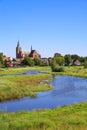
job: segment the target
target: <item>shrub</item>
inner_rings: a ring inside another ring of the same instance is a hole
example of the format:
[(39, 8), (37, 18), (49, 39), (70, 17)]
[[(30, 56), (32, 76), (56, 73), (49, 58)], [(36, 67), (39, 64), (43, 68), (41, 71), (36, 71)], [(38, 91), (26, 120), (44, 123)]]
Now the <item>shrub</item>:
[(25, 57), (23, 61), (22, 60), (22, 65), (28, 66), (26, 65), (30, 66), (34, 66), (34, 61), (28, 57)]
[(64, 67), (56, 65), (57, 66), (53, 66), (55, 67), (51, 70), (54, 72), (64, 72)]
[(85, 61), (83, 65), (85, 69), (86, 67), (87, 69), (87, 61)]
[(59, 66), (59, 64), (57, 63), (55, 58), (53, 58), (51, 66), (52, 71), (55, 72), (64, 72), (64, 67), (63, 66)]

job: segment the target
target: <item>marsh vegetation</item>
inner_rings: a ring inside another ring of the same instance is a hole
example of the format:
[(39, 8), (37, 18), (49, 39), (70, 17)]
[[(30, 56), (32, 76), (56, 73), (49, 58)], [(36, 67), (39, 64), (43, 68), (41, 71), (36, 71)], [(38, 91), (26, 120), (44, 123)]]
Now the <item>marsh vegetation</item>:
[[(3, 101), (14, 99), (19, 99), (25, 96), (36, 97), (37, 97), (37, 93), (35, 92), (45, 91), (53, 89), (54, 88), (50, 86), (50, 82), (50, 81), (52, 78), (52, 76), (48, 74), (44, 74), (43, 76), (43, 74), (33, 75), (28, 75), (12, 76), (8, 76), (8, 74), (13, 74), (11, 73), (15, 74), (23, 72), (25, 70), (27, 70), (27, 68), (23, 69), (19, 68), (21, 69), (17, 69), (16, 71), (12, 69), (10, 71), (10, 69), (5, 71), (4, 69), (2, 72), (2, 74), (5, 74), (5, 76), (0, 76), (0, 99), (1, 103)], [(47, 78), (49, 81), (49, 82), (46, 82)], [(12, 72), (15, 71), (15, 73)], [(42, 84), (39, 83), (42, 82)], [(9, 73), (8, 72), (9, 70)]]

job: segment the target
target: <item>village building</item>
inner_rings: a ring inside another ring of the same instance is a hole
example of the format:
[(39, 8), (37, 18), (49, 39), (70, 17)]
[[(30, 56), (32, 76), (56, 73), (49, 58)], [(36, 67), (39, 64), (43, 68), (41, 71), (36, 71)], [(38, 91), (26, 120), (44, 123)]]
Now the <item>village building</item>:
[(74, 63), (72, 64), (77, 66), (81, 65), (81, 62), (77, 59), (76, 59), (72, 62)]
[(33, 50), (31, 46), (31, 51), (30, 52), (28, 51), (22, 51), (22, 47), (21, 49), (20, 45), (19, 41), (18, 41), (16, 49), (16, 59), (24, 59), (24, 57), (28, 57), (27, 56), (33, 59), (36, 58), (40, 59), (41, 57), (41, 56), (37, 50)]

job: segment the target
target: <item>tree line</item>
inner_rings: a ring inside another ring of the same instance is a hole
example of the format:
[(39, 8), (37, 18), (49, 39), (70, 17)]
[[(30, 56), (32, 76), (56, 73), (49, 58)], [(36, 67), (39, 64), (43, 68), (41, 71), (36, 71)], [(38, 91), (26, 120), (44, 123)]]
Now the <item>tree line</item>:
[[(83, 57), (76, 54), (70, 55), (72, 54), (68, 54), (64, 55), (64, 56), (59, 53), (55, 53), (53, 57), (51, 58), (46, 58), (36, 59), (38, 58), (31, 59), (30, 57), (26, 57), (22, 60), (20, 65), (23, 66), (51, 66), (51, 67), (53, 71), (55, 67), (55, 70), (59, 68), (61, 66), (65, 66), (76, 65), (74, 63), (77, 59), (78, 61), (80, 64), (80, 65), (84, 65), (86, 69), (87, 63), (87, 57)], [(14, 62), (14, 60), (10, 61), (12, 60), (6, 61), (4, 61), (3, 58), (4, 57), (2, 52), (1, 54), (0, 52), (0, 67), (7, 67), (8, 63)], [(60, 71), (63, 69), (58, 70)]]
[(73, 65), (71, 66), (76, 65), (83, 65), (85, 69), (86, 67), (87, 69), (87, 57), (83, 57), (76, 54), (70, 55), (72, 54), (67, 54), (64, 56), (63, 56), (59, 53), (55, 53), (53, 59), (52, 60), (52, 64), (51, 65), (52, 71), (57, 72), (59, 72), (64, 71), (64, 67), (62, 66), (69, 66)]

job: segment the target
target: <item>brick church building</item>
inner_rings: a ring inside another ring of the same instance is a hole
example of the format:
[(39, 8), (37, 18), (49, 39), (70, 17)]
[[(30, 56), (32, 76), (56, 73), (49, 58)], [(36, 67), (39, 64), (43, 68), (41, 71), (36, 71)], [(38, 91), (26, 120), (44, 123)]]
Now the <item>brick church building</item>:
[(37, 50), (32, 50), (32, 46), (31, 49), (30, 53), (29, 51), (22, 51), (22, 47), (21, 49), (20, 45), (19, 41), (18, 41), (16, 49), (16, 59), (22, 59), (27, 56), (28, 56), (33, 59), (36, 58), (40, 59), (41, 57), (41, 56), (38, 52)]

